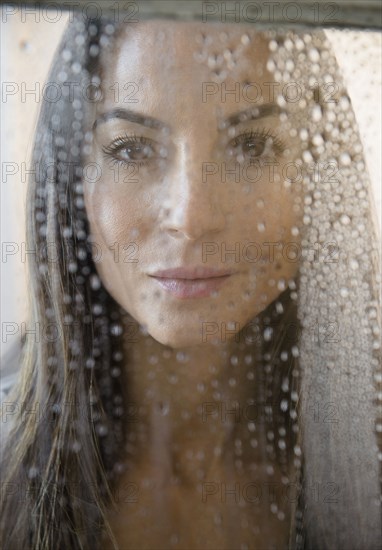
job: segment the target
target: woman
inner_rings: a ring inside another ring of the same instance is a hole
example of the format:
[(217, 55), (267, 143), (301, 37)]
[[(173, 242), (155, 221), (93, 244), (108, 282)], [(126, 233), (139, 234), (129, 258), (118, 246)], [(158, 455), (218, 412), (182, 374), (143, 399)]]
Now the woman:
[(39, 251), (31, 263), (32, 321), (45, 327), (45, 338), (25, 342), (21, 380), (6, 400), (16, 405), (3, 416), (8, 434), (1, 465), (4, 488), (1, 523), (4, 548), (377, 548), (380, 544), (380, 499), (376, 383), (381, 381), (378, 354), (377, 247), (370, 207), (369, 185), (351, 105), (339, 77), (337, 65), (322, 34), (259, 32), (252, 27), (145, 21), (134, 26), (77, 18), (68, 26), (47, 81), (62, 83), (63, 100), (42, 106), (33, 159), (40, 168), (28, 189), (28, 240)]

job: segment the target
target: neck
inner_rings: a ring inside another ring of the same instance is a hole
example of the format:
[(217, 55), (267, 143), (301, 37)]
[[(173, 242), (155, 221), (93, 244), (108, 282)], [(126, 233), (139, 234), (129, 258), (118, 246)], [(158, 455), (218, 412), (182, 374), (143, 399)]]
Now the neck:
[[(128, 439), (134, 447), (134, 455), (128, 456), (127, 465), (149, 465), (157, 468), (162, 478), (176, 477), (184, 481), (193, 481), (204, 478), (219, 465), (226, 467), (234, 461), (235, 440), (245, 441), (249, 437), (248, 426), (250, 419), (249, 407), (254, 404), (256, 360), (253, 344), (232, 340), (218, 345), (208, 344), (182, 349), (173, 349), (158, 342), (137, 326), (135, 342), (126, 342), (127, 360), (125, 375), (129, 407)], [(131, 330), (131, 317), (129, 324)]]

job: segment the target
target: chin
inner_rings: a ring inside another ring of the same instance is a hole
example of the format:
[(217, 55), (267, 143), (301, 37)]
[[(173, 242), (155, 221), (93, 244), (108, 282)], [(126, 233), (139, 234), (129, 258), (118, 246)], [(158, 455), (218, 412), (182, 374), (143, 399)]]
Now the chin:
[(166, 327), (164, 323), (163, 326), (150, 327), (150, 325), (146, 328), (151, 337), (164, 346), (174, 349), (181, 349), (198, 346), (202, 345), (202, 333), (201, 328), (199, 331), (195, 328), (194, 332), (187, 327), (181, 327), (177, 330), (172, 330), (172, 328)]
[(151, 337), (161, 344), (174, 349), (180, 349), (205, 346), (214, 345), (218, 346), (236, 339), (241, 329), (228, 331), (223, 336), (221, 328), (221, 323), (215, 320), (211, 321), (207, 324), (202, 324), (200, 320), (190, 321), (186, 322), (170, 323), (166, 319), (162, 324), (158, 324), (158, 321), (154, 322), (150, 322), (146, 325), (147, 330)]

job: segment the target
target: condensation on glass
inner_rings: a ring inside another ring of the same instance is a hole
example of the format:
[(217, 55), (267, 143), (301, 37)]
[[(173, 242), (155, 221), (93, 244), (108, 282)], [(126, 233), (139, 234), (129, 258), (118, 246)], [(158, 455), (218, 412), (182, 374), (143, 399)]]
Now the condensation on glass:
[[(374, 194), (360, 131), (366, 133), (337, 62), (340, 34), (331, 41), (323, 30), (259, 29), (248, 24), (147, 20), (127, 25), (102, 18), (90, 20), (78, 15), (67, 25), (42, 92), (31, 162), (36, 169), (28, 179), (26, 205), (26, 246), (35, 250), (28, 258), (30, 292), (27, 322), (40, 333), (25, 332), (19, 377), (7, 398), (6, 430), (9, 438), (1, 460), (5, 479), (20, 489), (6, 494), (1, 521), (7, 549), (31, 543), (36, 548), (252, 549), (257, 548), (377, 547), (380, 535), (381, 387), (378, 228)], [(19, 517), (16, 531), (7, 522), (13, 512)], [(25, 417), (25, 410), (38, 406), (39, 414)], [(355, 34), (356, 43), (367, 39), (361, 34)], [(29, 488), (22, 500), (21, 487)]]

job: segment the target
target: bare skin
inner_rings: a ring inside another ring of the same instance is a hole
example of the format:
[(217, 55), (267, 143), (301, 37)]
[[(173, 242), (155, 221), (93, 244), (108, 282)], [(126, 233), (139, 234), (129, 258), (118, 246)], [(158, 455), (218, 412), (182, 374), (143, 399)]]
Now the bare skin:
[[(127, 393), (133, 416), (127, 435), (126, 468), (119, 485), (118, 513), (111, 512), (109, 518), (120, 548), (286, 548), (290, 521), (270, 512), (270, 499), (263, 496), (256, 505), (245, 493), (246, 483), (281, 483), (281, 472), (267, 470), (262, 435), (250, 433), (247, 408), (256, 392), (256, 361), (253, 344), (238, 334), (277, 297), (297, 272), (297, 263), (288, 261), (275, 247), (273, 257), (266, 242), (299, 242), (295, 229), (300, 225), (301, 210), (297, 190), (283, 185), (282, 166), (298, 156), (298, 144), (290, 137), (275, 108), (259, 119), (240, 121), (231, 132), (221, 121), (254, 106), (242, 91), (247, 82), (256, 82), (263, 94), (259, 104), (269, 104), (272, 76), (266, 71), (267, 41), (259, 35), (249, 44), (244, 30), (229, 24), (219, 26), (149, 21), (140, 23), (118, 35), (113, 53), (103, 64), (104, 99), (97, 104), (90, 123), (98, 119), (89, 160), (102, 166), (102, 182), (84, 184), (86, 207), (93, 239), (102, 250), (102, 260), (95, 264), (103, 284), (124, 310)], [(180, 298), (162, 287), (152, 276), (156, 269), (203, 266), (234, 271), (217, 292), (205, 297)], [(222, 79), (212, 73), (207, 59), (198, 62), (193, 55), (202, 51), (200, 32), (213, 39), (210, 53), (238, 52), (240, 65), (228, 64), (223, 84), (231, 91), (239, 83), (240, 94), (221, 94)], [(124, 109), (160, 120), (169, 130), (164, 132), (121, 118), (102, 116), (114, 109)], [(114, 83), (135, 82), (138, 102), (125, 105), (123, 93), (116, 97)], [(251, 159), (277, 161), (272, 177), (264, 163), (260, 178), (253, 182), (253, 172), (245, 172)], [(119, 136), (144, 136), (146, 148), (136, 149), (131, 144), (112, 152), (111, 146)], [(119, 181), (115, 183), (115, 165), (109, 163), (113, 154), (115, 160), (147, 161), (131, 179), (128, 166), (119, 164)], [(115, 243), (128, 245), (136, 262), (116, 261)], [(223, 162), (229, 170), (239, 166), (239, 182), (232, 176), (222, 177)], [(261, 259), (253, 262), (253, 243), (260, 245)], [(202, 175), (207, 163), (213, 163), (218, 172)], [(239, 496), (223, 495), (238, 483)], [(241, 140), (250, 130), (257, 135)]]
[[(267, 442), (261, 424), (261, 407), (252, 404), (257, 382), (254, 370), (253, 344), (240, 343), (234, 347), (239, 366), (235, 369), (226, 361), (225, 369), (218, 372), (210, 368), (193, 384), (192, 360), (174, 363), (170, 349), (164, 349), (156, 340), (138, 333), (138, 341), (129, 347), (129, 361), (127, 369), (129, 380), (129, 427), (126, 457), (126, 470), (120, 477), (115, 494), (118, 507), (117, 512), (111, 511), (109, 517), (113, 531), (122, 548), (240, 549), (277, 548), (286, 548), (289, 534), (289, 515), (280, 520), (269, 510), (275, 502), (281, 510), (289, 511), (283, 505), (285, 479), (276, 466), (270, 470), (264, 451)], [(142, 364), (147, 367), (146, 378), (141, 375)], [(153, 365), (149, 358), (157, 357), (158, 361)], [(294, 481), (292, 468), (288, 480)], [(178, 383), (171, 382), (175, 374)]]

